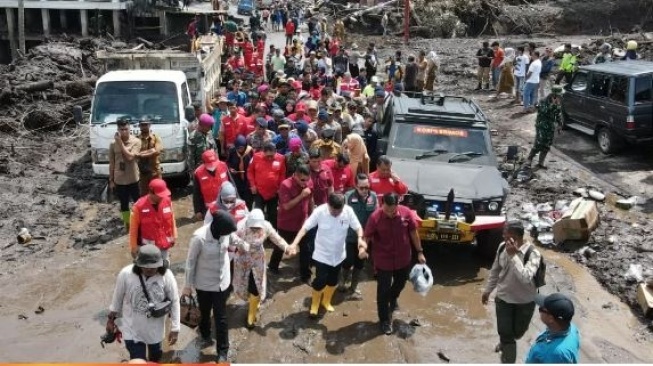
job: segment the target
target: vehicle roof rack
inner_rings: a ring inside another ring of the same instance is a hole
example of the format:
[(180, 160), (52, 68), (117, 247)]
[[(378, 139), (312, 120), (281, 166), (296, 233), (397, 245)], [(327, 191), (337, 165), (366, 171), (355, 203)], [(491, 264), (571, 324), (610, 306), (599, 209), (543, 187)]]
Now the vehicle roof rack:
[(437, 101), (435, 94), (425, 95), (422, 92), (421, 99), (421, 104), (425, 105), (426, 104), (435, 104), (439, 106), (443, 106), (445, 101), (445, 97), (444, 93), (441, 92), (438, 96)]

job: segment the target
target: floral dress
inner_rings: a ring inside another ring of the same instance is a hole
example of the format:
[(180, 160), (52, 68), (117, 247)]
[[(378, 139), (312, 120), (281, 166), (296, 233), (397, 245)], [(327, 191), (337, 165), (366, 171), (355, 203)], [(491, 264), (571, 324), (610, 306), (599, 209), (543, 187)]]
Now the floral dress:
[(232, 281), (234, 292), (240, 299), (247, 301), (249, 296), (248, 287), (250, 271), (253, 275), (256, 286), (262, 301), (266, 298), (266, 276), (265, 253), (263, 244), (268, 239), (282, 250), (288, 245), (284, 239), (280, 237), (269, 222), (265, 221), (265, 228), (258, 235), (246, 227), (247, 220), (243, 220), (238, 223), (238, 229), (236, 233), (239, 237), (249, 244), (249, 251), (244, 251), (239, 248), (234, 258), (234, 271)]

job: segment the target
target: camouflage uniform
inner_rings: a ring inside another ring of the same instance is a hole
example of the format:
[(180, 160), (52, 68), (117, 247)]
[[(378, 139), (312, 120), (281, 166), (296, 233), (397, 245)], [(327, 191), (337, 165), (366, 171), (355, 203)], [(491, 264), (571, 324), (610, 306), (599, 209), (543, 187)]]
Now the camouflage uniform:
[(556, 125), (560, 123), (560, 117), (561, 111), (560, 106), (551, 102), (549, 97), (545, 101), (541, 102), (539, 106), (535, 124), (536, 136), (534, 145), (529, 155), (528, 160), (531, 161), (537, 153), (540, 153), (539, 158), (539, 165), (543, 165), (546, 156), (552, 146), (556, 127)]
[(198, 130), (194, 130), (189, 136), (189, 165), (192, 172), (202, 163), (201, 155), (206, 151), (210, 149), (216, 150), (216, 146), (215, 141), (210, 133), (203, 133)]

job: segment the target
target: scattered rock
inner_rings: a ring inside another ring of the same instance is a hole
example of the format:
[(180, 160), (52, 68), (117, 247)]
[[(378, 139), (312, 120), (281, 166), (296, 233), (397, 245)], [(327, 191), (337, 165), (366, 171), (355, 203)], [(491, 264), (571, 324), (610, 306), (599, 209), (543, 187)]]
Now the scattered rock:
[(438, 351), (437, 356), (438, 354), (439, 359), (445, 362), (449, 363), (451, 361), (450, 358), (441, 351)]
[(33, 312), (36, 314), (40, 314), (44, 313), (45, 309), (41, 306), (40, 306)]

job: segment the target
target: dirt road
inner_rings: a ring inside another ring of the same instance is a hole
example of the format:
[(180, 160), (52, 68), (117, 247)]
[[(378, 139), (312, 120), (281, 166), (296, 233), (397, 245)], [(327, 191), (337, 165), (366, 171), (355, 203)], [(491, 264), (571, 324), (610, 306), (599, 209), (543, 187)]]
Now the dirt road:
[[(396, 315), (394, 336), (381, 335), (376, 324), (375, 283), (368, 278), (361, 285), (363, 299), (359, 301), (336, 295), (336, 311), (318, 321), (310, 320), (306, 313), (311, 289), (294, 279), (296, 258), (286, 261), (281, 274), (270, 278), (270, 298), (262, 305), (259, 327), (249, 332), (244, 326), (247, 309), (232, 298), (228, 309), (233, 362), (269, 362), (396, 362), (434, 363), (442, 362), (437, 354), (441, 352), (456, 363), (494, 363), (499, 359), (492, 351), (497, 340), (492, 303), (488, 307), (480, 305), (480, 293), (490, 265), (473, 255), (471, 247), (448, 246), (427, 248), (428, 262), (435, 270), (435, 285), (427, 297), (421, 297), (407, 287), (400, 299), (401, 311)], [(126, 238), (121, 237), (100, 251), (83, 251), (71, 250), (54, 254), (51, 258), (17, 266), (1, 277), (0, 290), (4, 298), (0, 308), (0, 321), (6, 330), (0, 334), (0, 352), (3, 362), (118, 362), (127, 356), (123, 345), (113, 344), (102, 350), (99, 342), (116, 274), (131, 261), (126, 248)], [(582, 333), (582, 362), (653, 362), (653, 342), (642, 333), (645, 329), (624, 304), (604, 290), (590, 274), (563, 254), (547, 251), (545, 255), (550, 264), (547, 292), (559, 290), (572, 294), (578, 307), (576, 321)], [(198, 349), (196, 332), (182, 326), (180, 342), (165, 354), (169, 362), (211, 362), (214, 348)], [(179, 231), (179, 246), (172, 250), (172, 266), (182, 286), (185, 255), (190, 235), (200, 224), (184, 222)], [(535, 315), (528, 333), (519, 343), (520, 360), (542, 325)], [(175, 201), (175, 214), (180, 218), (189, 217), (191, 206), (189, 198)], [(33, 312), (40, 306), (46, 309), (41, 315)], [(419, 327), (408, 325), (414, 318), (420, 323)]]

